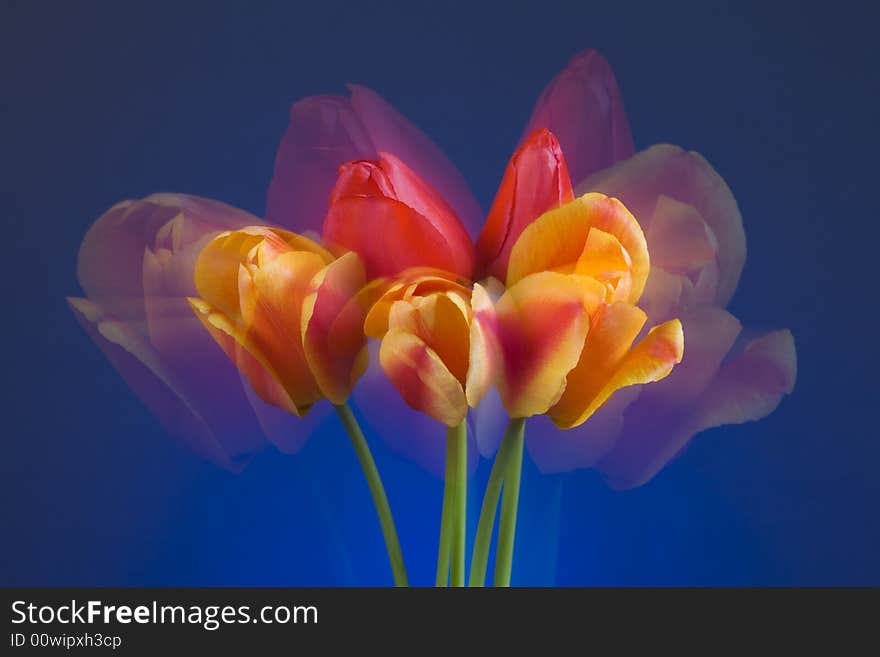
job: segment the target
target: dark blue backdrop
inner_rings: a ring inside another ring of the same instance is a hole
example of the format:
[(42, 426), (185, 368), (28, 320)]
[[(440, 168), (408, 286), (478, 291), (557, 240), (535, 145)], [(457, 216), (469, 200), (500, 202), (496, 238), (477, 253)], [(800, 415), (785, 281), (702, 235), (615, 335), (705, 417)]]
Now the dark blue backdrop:
[[(239, 477), (222, 472), (186, 453), (167, 438), (76, 324), (63, 299), (78, 290), (74, 275), (77, 246), (89, 224), (115, 201), (163, 190), (211, 196), (261, 214), (274, 156), (291, 101), (356, 81), (373, 86), (434, 137), (466, 174), (484, 205), (490, 201), (504, 164), (541, 89), (572, 54), (588, 46), (602, 50), (617, 72), (638, 147), (666, 140), (703, 152), (729, 182), (743, 210), (750, 254), (732, 309), (748, 325), (792, 328), (797, 341), (800, 369), (796, 391), (770, 419), (703, 434), (683, 457), (644, 488), (613, 493), (592, 472), (543, 479), (527, 464), (515, 583), (617, 584), (880, 584), (880, 443), (875, 423), (877, 218), (878, 76), (875, 17), (847, 3), (738, 2), (724, 5), (614, 2), (448, 3), (148, 3), (1, 1), (0, 6), (0, 166), (3, 308), (0, 584), (337, 584), (390, 582), (380, 535), (354, 456), (338, 429), (316, 437), (298, 458), (266, 451)], [(441, 484), (374, 441), (416, 583), (431, 581)], [(558, 541), (543, 529), (560, 518)]]

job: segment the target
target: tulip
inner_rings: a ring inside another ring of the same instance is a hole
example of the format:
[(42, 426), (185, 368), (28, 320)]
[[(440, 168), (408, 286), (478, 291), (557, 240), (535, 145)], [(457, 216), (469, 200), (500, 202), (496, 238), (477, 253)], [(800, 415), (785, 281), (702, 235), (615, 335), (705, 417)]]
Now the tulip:
[[(646, 239), (637, 220), (619, 200), (600, 194), (587, 194), (573, 201), (566, 160), (554, 135), (544, 128), (533, 133), (512, 157), (476, 248), (490, 273), (505, 280), (508, 289), (496, 305), (496, 333), (501, 351), (499, 381), (502, 402), (513, 419), (549, 413), (560, 428), (582, 425), (618, 388), (641, 382), (638, 376), (625, 386), (629, 379), (610, 376), (619, 365), (625, 371), (640, 371), (646, 382), (668, 375), (673, 363), (681, 359), (680, 328), (675, 322), (651, 332), (642, 347), (630, 353), (629, 348), (648, 318), (636, 305), (648, 279), (650, 263)], [(641, 355), (657, 354), (657, 374), (641, 359)], [(620, 364), (625, 356), (632, 359), (632, 368)]]
[(141, 200), (120, 202), (101, 216), (87, 232), (79, 252), (78, 277), (86, 297), (67, 299), (78, 320), (129, 385), (157, 417), (165, 429), (202, 456), (228, 469), (239, 469), (254, 452), (265, 446), (267, 438), (284, 451), (297, 451), (313, 425), (293, 429), (282, 413), (250, 396), (238, 373), (218, 350), (191, 311), (185, 298), (194, 294), (193, 273), (198, 252), (218, 233), (259, 222), (251, 214), (216, 201), (178, 194), (156, 194)]
[(367, 353), (362, 328), (365, 313), (356, 296), (365, 283), (363, 268), (355, 253), (347, 253), (337, 259), (328, 251), (307, 237), (258, 225), (217, 235), (202, 251), (195, 266), (195, 286), (201, 298), (190, 298), (191, 306), (205, 327), (249, 381), (260, 398), (300, 418), (317, 402), (325, 397), (336, 405), (343, 404), (366, 367)]
[(478, 284), (467, 286), (451, 278), (445, 271), (416, 271), (391, 283), (372, 307), (364, 323), (367, 335), (381, 340), (380, 359), (383, 370), (409, 406), (450, 427), (456, 427), (464, 421), (468, 407), (476, 407), (488, 390), (493, 378), (495, 362), (483, 319), (491, 310), (491, 301), (486, 290)]
[(319, 232), (325, 217), (328, 199), (335, 184), (339, 167), (348, 161), (377, 159), (379, 153), (390, 153), (406, 163), (447, 202), (471, 233), (475, 234), (482, 219), (482, 212), (463, 176), (431, 140), (375, 92), (361, 85), (349, 85), (350, 97), (331, 95), (309, 97), (294, 104), (290, 112), (290, 124), (282, 139), (277, 152), (273, 177), (268, 191), (266, 217), (270, 223), (302, 232)]
[(469, 407), (477, 406), (487, 391), (494, 377), (496, 358), (486, 321), (491, 321), (492, 307), (487, 291), (477, 283), (471, 287), (443, 270), (418, 269), (405, 272), (399, 278), (378, 283), (378, 297), (365, 320), (365, 330), (368, 335), (381, 340), (380, 363), (388, 378), (408, 405), (447, 426), (446, 473), (436, 585), (446, 585), (448, 578), (454, 586), (464, 586), (464, 560), (466, 505), (467, 455), (466, 415)]
[[(577, 57), (548, 87), (535, 110), (527, 132), (540, 127), (552, 129), (560, 140), (577, 193), (598, 192), (619, 198), (640, 222), (650, 254), (650, 268), (638, 306), (647, 314), (647, 324), (658, 324), (679, 317), (688, 347), (671, 376), (642, 390), (641, 385), (618, 391), (582, 425), (560, 435), (550, 418), (538, 417), (531, 422), (527, 449), (541, 470), (549, 473), (591, 466), (605, 473), (613, 487), (627, 488), (647, 482), (697, 434), (711, 427), (760, 419), (773, 411), (795, 385), (796, 355), (792, 334), (784, 329), (743, 340), (741, 323), (724, 308), (735, 291), (745, 260), (746, 246), (741, 214), (727, 184), (701, 155), (661, 144), (633, 156), (626, 119), (613, 77), (602, 59), (590, 53)], [(492, 444), (480, 446), (482, 451), (491, 451)], [(585, 117), (604, 117), (598, 123)], [(601, 90), (594, 98), (588, 90)]]
[(309, 238), (282, 230), (259, 225), (219, 234), (202, 251), (195, 265), (195, 286), (200, 298), (189, 297), (190, 306), (207, 330), (250, 383), (261, 399), (297, 417), (305, 417), (316, 403), (325, 398), (333, 404), (351, 440), (366, 477), (381, 525), (396, 585), (406, 585), (407, 578), (399, 541), (385, 490), (360, 427), (346, 403), (358, 378), (366, 371), (368, 355), (363, 328), (366, 310), (360, 293), (366, 282), (362, 263), (355, 253), (347, 252), (336, 258), (331, 252)]
[(567, 165), (557, 138), (549, 130), (541, 128), (532, 133), (513, 155), (506, 169), (498, 191), (476, 244), (477, 255), (482, 274), (493, 276), (499, 280), (505, 280), (508, 262), (513, 245), (526, 226), (543, 213), (573, 200), (573, 192)]
[(512, 248), (506, 268), (506, 290), (494, 306), (494, 314), (484, 321), (499, 353), (496, 380), (502, 403), (512, 419), (495, 460), (484, 499), (472, 561), (471, 584), (483, 585), (495, 512), (502, 487), (504, 491), (498, 537), (495, 584), (509, 585), (518, 500), (525, 418), (546, 414), (562, 430), (581, 426), (620, 389), (662, 380), (682, 360), (683, 340), (681, 323), (676, 318), (654, 327), (634, 345), (647, 321), (647, 314), (636, 306), (647, 279), (650, 265), (646, 241), (638, 222), (619, 200), (592, 192), (543, 214), (524, 227)]
[(636, 305), (649, 277), (650, 263), (646, 239), (636, 219), (619, 200), (600, 194), (586, 194), (574, 200), (567, 162), (557, 138), (544, 126), (531, 133), (511, 158), (477, 245), (480, 271), (504, 280), (507, 288), (486, 320), (497, 354), (496, 381), (501, 403), (511, 418), (497, 454), (484, 497), (472, 560), (471, 585), (483, 585), (496, 507), (503, 488), (495, 577), (496, 585), (509, 585), (518, 501), (525, 417), (548, 416), (558, 429), (578, 428), (599, 411), (620, 390), (664, 379), (682, 358), (683, 340), (681, 324), (676, 318), (653, 328), (633, 347), (649, 317)]
[(450, 205), (398, 157), (381, 152), (377, 161), (364, 160), (347, 163), (341, 167), (338, 180), (331, 193), (328, 213), (324, 221), (323, 236), (327, 242), (356, 252), (363, 258), (369, 278), (392, 276), (414, 267), (427, 267), (445, 270), (469, 279), (473, 269), (473, 247), (469, 235)]
[(653, 328), (636, 347), (632, 347), (648, 318), (636, 305), (646, 280), (649, 263), (645, 239), (637, 222), (620, 201), (593, 192), (540, 216), (525, 229), (512, 249), (507, 276), (508, 288), (495, 306), (496, 332), (501, 353), (498, 383), (501, 399), (512, 418), (524, 418), (547, 413), (561, 429), (580, 426), (619, 388), (663, 379), (682, 358), (681, 324), (675, 319)]

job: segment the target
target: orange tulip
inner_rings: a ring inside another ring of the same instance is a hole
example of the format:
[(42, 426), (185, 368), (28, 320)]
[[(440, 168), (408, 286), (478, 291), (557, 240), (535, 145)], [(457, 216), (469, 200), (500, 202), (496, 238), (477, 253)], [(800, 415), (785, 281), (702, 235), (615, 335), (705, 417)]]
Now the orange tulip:
[(390, 154), (380, 152), (378, 160), (365, 160), (349, 162), (341, 167), (338, 180), (331, 194), (329, 209), (324, 223), (323, 234), (325, 241), (356, 252), (360, 255), (370, 278), (395, 275), (409, 268), (424, 266), (450, 271), (468, 279), (472, 274), (474, 256), (471, 240), (465, 228), (449, 204), (426, 182), (398, 158)]
[(302, 417), (319, 400), (326, 398), (336, 405), (344, 403), (358, 378), (364, 373), (368, 358), (362, 329), (365, 313), (357, 295), (365, 282), (363, 267), (356, 254), (348, 253), (338, 258), (310, 239), (287, 231), (256, 226), (220, 234), (206, 246), (196, 263), (194, 283), (201, 298), (189, 298), (190, 305), (209, 332), (246, 377), (262, 400)]
[(381, 339), (380, 362), (389, 379), (409, 406), (451, 427), (459, 426), (465, 418), (468, 407), (475, 407), (487, 392), (493, 378), (495, 364), (494, 353), (489, 343), (485, 319), (491, 312), (491, 301), (485, 289), (477, 284), (472, 287), (443, 270), (418, 269), (406, 272), (399, 278), (389, 282), (382, 282), (379, 297), (367, 315), (364, 327), (368, 336)]
[(485, 323), (493, 327), (499, 354), (498, 386), (503, 404), (513, 419), (548, 413), (559, 428), (573, 428), (585, 422), (617, 389), (664, 379), (683, 356), (682, 325), (676, 318), (651, 329), (643, 339), (633, 346), (646, 321), (646, 315), (636, 305), (648, 275), (649, 261), (645, 239), (637, 221), (619, 201), (594, 192), (541, 215), (524, 229), (511, 251), (507, 272), (507, 289), (496, 304), (494, 319)]

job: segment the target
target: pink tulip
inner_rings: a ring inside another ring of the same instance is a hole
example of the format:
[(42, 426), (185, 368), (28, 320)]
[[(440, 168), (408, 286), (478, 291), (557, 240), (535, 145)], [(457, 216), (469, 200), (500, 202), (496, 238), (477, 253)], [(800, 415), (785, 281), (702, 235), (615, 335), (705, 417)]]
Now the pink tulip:
[(295, 451), (302, 445), (311, 425), (320, 420), (319, 413), (307, 422), (288, 420), (285, 413), (262, 402), (241, 379), (237, 371), (194, 316), (186, 298), (195, 294), (193, 272), (198, 253), (219, 232), (259, 223), (258, 219), (246, 212), (212, 200), (177, 194), (156, 194), (139, 201), (122, 201), (103, 214), (88, 231), (79, 252), (78, 277), (86, 297), (67, 300), (79, 321), (129, 385), (158, 418), (165, 428), (201, 455), (222, 466), (236, 470), (269, 439), (286, 451)]

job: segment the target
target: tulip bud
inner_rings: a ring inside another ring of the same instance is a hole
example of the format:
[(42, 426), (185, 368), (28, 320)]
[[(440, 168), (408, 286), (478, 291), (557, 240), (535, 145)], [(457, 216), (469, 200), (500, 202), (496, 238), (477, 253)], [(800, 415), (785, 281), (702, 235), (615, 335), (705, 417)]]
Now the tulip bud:
[(331, 194), (329, 209), (323, 226), (323, 235), (326, 242), (357, 252), (363, 260), (369, 277), (393, 276), (409, 268), (423, 266), (446, 270), (470, 278), (473, 267), (473, 248), (468, 233), (452, 209), (440, 195), (398, 158), (386, 153), (380, 153), (379, 159), (349, 162), (341, 167), (338, 180)]
[(392, 283), (370, 311), (365, 324), (368, 334), (381, 338), (380, 361), (386, 374), (408, 405), (451, 427), (457, 426), (464, 420), (469, 406), (475, 407), (486, 393), (493, 379), (496, 359), (487, 335), (487, 322), (491, 321), (491, 302), (480, 284), (469, 288), (447, 277), (445, 273), (419, 271)]
[(491, 275), (501, 280), (505, 279), (511, 249), (524, 229), (533, 221), (545, 212), (557, 208), (573, 199), (572, 187), (565, 159), (556, 137), (545, 128), (532, 133), (511, 157), (477, 244), (480, 271), (481, 275)]

